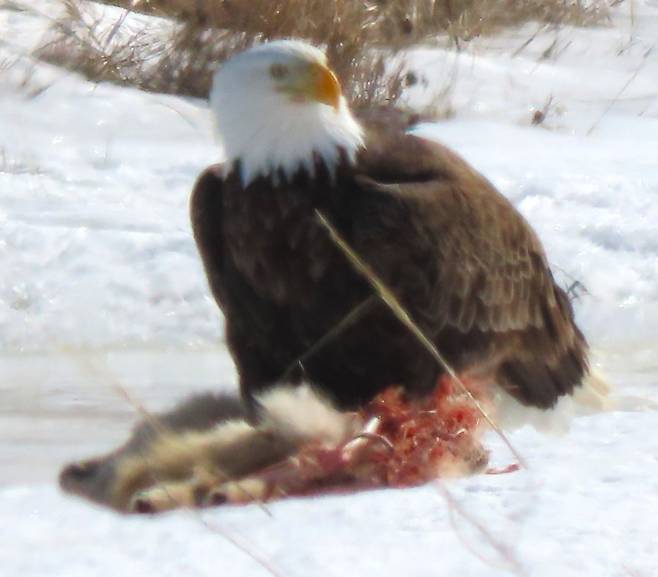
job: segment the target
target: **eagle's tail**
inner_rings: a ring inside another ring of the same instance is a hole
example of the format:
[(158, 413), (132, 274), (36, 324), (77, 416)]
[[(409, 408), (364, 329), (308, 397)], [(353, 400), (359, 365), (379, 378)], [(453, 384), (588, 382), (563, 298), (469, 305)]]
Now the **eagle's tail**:
[(589, 371), (585, 341), (577, 338), (571, 347), (557, 354), (542, 356), (515, 356), (503, 362), (498, 369), (496, 376), (496, 382), (516, 398), (521, 404), (546, 409), (552, 408), (560, 397), (572, 394), (577, 387), (582, 384)]
[(589, 358), (589, 348), (586, 338), (575, 323), (572, 305), (566, 293), (557, 286), (553, 284), (553, 292), (539, 304), (541, 327), (528, 327), (523, 333), (514, 350), (502, 362), (498, 368), (495, 381), (525, 405), (537, 407), (541, 409), (551, 409), (564, 395), (572, 395), (576, 389), (584, 383), (590, 371)]
[(560, 396), (549, 409), (523, 404), (503, 386), (496, 387), (494, 395), (495, 413), (498, 424), (504, 429), (512, 430), (528, 424), (543, 433), (554, 434), (563, 434), (568, 430), (572, 420), (578, 414), (604, 412), (613, 408), (614, 404), (610, 396), (612, 387), (599, 371), (593, 369), (587, 371), (582, 378), (579, 386), (573, 387), (570, 394)]

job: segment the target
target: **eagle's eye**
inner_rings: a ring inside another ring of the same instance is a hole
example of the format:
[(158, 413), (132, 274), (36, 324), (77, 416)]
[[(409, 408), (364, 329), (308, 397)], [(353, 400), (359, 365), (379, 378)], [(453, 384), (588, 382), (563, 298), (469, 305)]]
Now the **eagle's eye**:
[(283, 79), (288, 75), (289, 71), (288, 67), (282, 64), (275, 63), (270, 66), (269, 71), (272, 78), (277, 79)]

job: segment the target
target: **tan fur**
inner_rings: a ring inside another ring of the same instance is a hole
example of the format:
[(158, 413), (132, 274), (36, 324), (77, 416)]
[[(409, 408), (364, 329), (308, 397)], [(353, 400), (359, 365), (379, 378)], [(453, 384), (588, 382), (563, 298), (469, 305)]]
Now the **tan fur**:
[(258, 398), (265, 410), (264, 422), (287, 436), (300, 440), (312, 440), (334, 444), (344, 441), (356, 431), (354, 419), (347, 413), (342, 413), (334, 408), (328, 399), (307, 385), (296, 387), (276, 387)]
[(283, 460), (305, 443), (318, 443), (335, 446), (345, 442), (355, 434), (361, 425), (352, 413), (340, 413), (328, 401), (308, 385), (298, 387), (282, 386), (267, 392), (258, 398), (262, 413), (258, 425), (254, 426), (243, 420), (229, 420), (205, 431), (191, 431), (181, 432), (162, 430), (145, 450), (125, 457), (118, 462), (109, 498), (112, 507), (125, 511), (146, 510), (160, 511), (178, 507), (198, 506), (212, 500), (219, 493), (230, 502), (254, 501), (263, 498), (266, 489), (259, 478), (249, 478), (249, 474)]
[(208, 431), (179, 433), (167, 431), (158, 436), (145, 453), (130, 456), (121, 462), (117, 469), (111, 500), (114, 507), (124, 509), (138, 491), (154, 483), (173, 480), (187, 480), (191, 477), (195, 468), (212, 469), (213, 457), (220, 449), (229, 450), (238, 443), (249, 442), (250, 435), (254, 435), (254, 429), (244, 421), (229, 421)]
[(155, 484), (131, 495), (127, 510), (133, 512), (158, 512), (180, 508), (193, 508), (200, 505), (200, 498), (207, 494), (211, 486), (217, 483), (217, 474), (198, 464), (194, 469), (191, 476), (181, 481), (168, 481)]

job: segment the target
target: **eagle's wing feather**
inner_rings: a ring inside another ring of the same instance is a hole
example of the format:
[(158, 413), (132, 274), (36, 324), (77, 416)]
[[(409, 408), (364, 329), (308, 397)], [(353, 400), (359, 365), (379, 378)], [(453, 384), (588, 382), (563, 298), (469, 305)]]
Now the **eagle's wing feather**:
[[(464, 332), (477, 328), (483, 331), (499, 332), (544, 326), (541, 308), (542, 302), (555, 306), (554, 284), (541, 244), (528, 224), (512, 205), (486, 180), (450, 151), (439, 144), (409, 135), (400, 144), (399, 133), (395, 151), (405, 151), (392, 162), (385, 142), (379, 141), (381, 149), (369, 147), (362, 157), (362, 174), (358, 177), (363, 199), (356, 232), (375, 260), (390, 258), (386, 245), (397, 246), (402, 259), (427, 259), (423, 266), (412, 267), (413, 283), (422, 282), (422, 278), (433, 285), (427, 296), (436, 302), (426, 304), (439, 324), (448, 324)], [(393, 276), (396, 268), (387, 261), (380, 266)], [(373, 207), (377, 209), (376, 222), (372, 222)], [(400, 182), (390, 182), (396, 175)]]
[(205, 169), (198, 178), (191, 193), (190, 202), (190, 216), (194, 237), (203, 262), (210, 287), (217, 303), (221, 308), (225, 301), (223, 257), (223, 244), (222, 213), (223, 167), (218, 163)]
[[(458, 220), (446, 224), (436, 240), (437, 253), (441, 262), (439, 284), (442, 295), (439, 305), (440, 313), (446, 322), (464, 333), (476, 328), (482, 331), (503, 332), (543, 326), (544, 321), (539, 313), (539, 301), (553, 302), (553, 285), (543, 252), (533, 233), (516, 212), (512, 211), (502, 202), (491, 202), (481, 206), (471, 206), (479, 201), (466, 191), (456, 189), (450, 194), (445, 194), (438, 200), (436, 209), (454, 215)], [(454, 211), (454, 204), (464, 205), (462, 213)], [(461, 196), (459, 204), (454, 200), (454, 196)]]
[[(380, 215), (375, 224), (355, 227), (357, 247), (399, 294), (407, 296), (412, 315), (439, 345), (473, 352), (480, 346), (481, 359), (499, 382), (524, 402), (546, 406), (553, 404), (559, 395), (569, 391), (578, 383), (587, 365), (585, 340), (573, 321), (573, 312), (564, 292), (556, 285), (540, 242), (530, 226), (506, 198), (455, 154), (438, 144), (408, 134), (400, 144), (399, 135), (396, 150), (402, 152), (392, 163), (385, 138), (362, 155), (360, 181), (365, 205), (376, 205)], [(472, 355), (462, 363), (467, 367), (474, 360)], [(400, 182), (393, 182), (394, 174), (401, 175)], [(405, 269), (404, 262), (414, 263)], [(459, 359), (458, 349), (452, 356)]]

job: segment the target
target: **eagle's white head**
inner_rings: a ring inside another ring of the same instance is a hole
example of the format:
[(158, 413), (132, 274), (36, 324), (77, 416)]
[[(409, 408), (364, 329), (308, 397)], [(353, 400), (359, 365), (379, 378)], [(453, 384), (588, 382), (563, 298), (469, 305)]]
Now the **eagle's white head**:
[(362, 129), (352, 115), (342, 94), (339, 82), (327, 64), (326, 56), (322, 51), (301, 41), (283, 40), (260, 45), (237, 55), (225, 62), (215, 75), (210, 95), (211, 107), (215, 117), (217, 130), (229, 164), (240, 160), (243, 185), (247, 185), (258, 176), (274, 175), (280, 168), (287, 175), (292, 175), (301, 167), (307, 168), (312, 175), (314, 168), (314, 156), (319, 156), (331, 171), (339, 159), (341, 149), (352, 162), (357, 152), (363, 145)]

